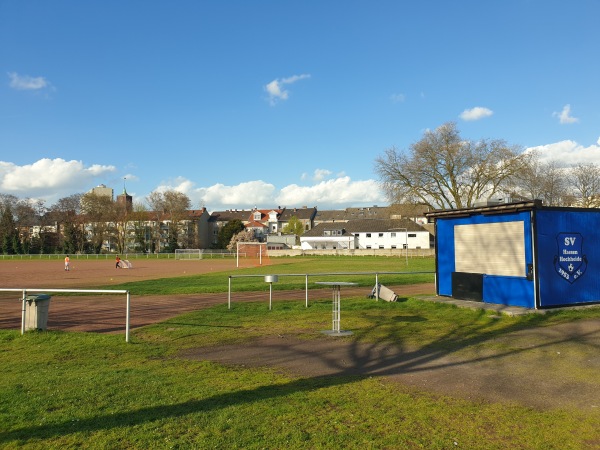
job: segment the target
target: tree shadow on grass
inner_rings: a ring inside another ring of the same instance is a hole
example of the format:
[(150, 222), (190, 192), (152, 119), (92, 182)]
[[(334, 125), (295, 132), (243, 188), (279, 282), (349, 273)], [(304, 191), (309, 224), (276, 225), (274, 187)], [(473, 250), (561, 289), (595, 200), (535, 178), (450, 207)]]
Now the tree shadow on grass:
[[(294, 339), (290, 342), (286, 337), (273, 337), (227, 346), (199, 348), (193, 353), (186, 353), (183, 357), (235, 365), (274, 367), (284, 368), (301, 377), (284, 384), (260, 386), (256, 388), (220, 394), (201, 400), (192, 400), (169, 405), (159, 405), (92, 417), (74, 422), (70, 420), (55, 424), (33, 425), (13, 430), (0, 432), (0, 443), (9, 443), (48, 439), (72, 433), (89, 432), (134, 426), (154, 421), (173, 418), (271, 399), (284, 398), (293, 394), (352, 383), (367, 377), (418, 376), (426, 373), (428, 378), (437, 373), (446, 374), (438, 379), (433, 378), (436, 383), (450, 383), (472, 371), (480, 364), (510, 372), (515, 361), (522, 355), (544, 352), (565, 344), (577, 343), (589, 353), (597, 354), (600, 347), (600, 330), (564, 326), (544, 327), (548, 318), (541, 316), (499, 327), (491, 320), (482, 320), (483, 313), (474, 316), (470, 324), (456, 327), (425, 344), (414, 348), (404, 344), (405, 332), (397, 327), (406, 324), (428, 322), (428, 318), (415, 314), (398, 314), (384, 318), (369, 315), (367, 311), (361, 318), (370, 324), (357, 330), (354, 337), (335, 338), (324, 336), (308, 340)], [(515, 333), (526, 331), (534, 327), (543, 336), (524, 336), (527, 345), (486, 346), (483, 351), (462, 352), (498, 340), (509, 339)], [(598, 401), (598, 382), (575, 387), (588, 403)], [(564, 383), (571, 383), (565, 373), (553, 374), (548, 366), (542, 375), (558, 385), (548, 387), (552, 393), (560, 394), (560, 375), (565, 378)], [(479, 373), (481, 383), (488, 389), (506, 373), (490, 370)], [(529, 358), (523, 358), (523, 370), (529, 370), (535, 379), (538, 363), (537, 356), (531, 367)], [(370, 330), (395, 323), (384, 335), (374, 340)], [(516, 389), (510, 378), (502, 384), (502, 389)], [(517, 370), (509, 375), (523, 377), (523, 372)], [(312, 367), (310, 373), (302, 373), (301, 367)], [(529, 386), (530, 379), (520, 379), (521, 384)], [(565, 394), (569, 395), (573, 390), (565, 387)]]

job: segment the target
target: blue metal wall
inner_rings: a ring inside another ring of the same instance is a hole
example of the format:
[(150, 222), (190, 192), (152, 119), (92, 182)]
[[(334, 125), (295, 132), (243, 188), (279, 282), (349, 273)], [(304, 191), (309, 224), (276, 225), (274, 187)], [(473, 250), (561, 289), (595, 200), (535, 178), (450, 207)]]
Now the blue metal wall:
[[(452, 273), (455, 269), (454, 226), (461, 225), (519, 221), (523, 223), (525, 244), (525, 259), (523, 263), (523, 277), (487, 275), (483, 276), (483, 302), (535, 308), (534, 282), (526, 278), (528, 264), (533, 264), (533, 258), (530, 211), (523, 212), (492, 215), (476, 215), (460, 218), (448, 218), (440, 217), (436, 219), (437, 286), (439, 295), (452, 296)], [(508, 235), (507, 240), (512, 238)]]
[(536, 268), (538, 273), (540, 290), (540, 307), (547, 307), (595, 302), (600, 302), (600, 212), (591, 211), (550, 210), (536, 210), (537, 250), (538, 257)]

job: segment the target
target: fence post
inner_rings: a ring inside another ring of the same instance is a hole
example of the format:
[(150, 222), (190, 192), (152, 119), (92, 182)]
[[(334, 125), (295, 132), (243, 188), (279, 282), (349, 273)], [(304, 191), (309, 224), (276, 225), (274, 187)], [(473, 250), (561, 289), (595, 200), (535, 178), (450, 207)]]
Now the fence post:
[(228, 279), (228, 309), (231, 309), (231, 274)]
[(22, 290), (22, 312), (21, 335), (25, 334), (26, 318), (26, 290)]
[(129, 342), (130, 322), (130, 293), (131, 292), (127, 291), (126, 298), (126, 342)]
[(305, 277), (305, 306), (307, 309), (308, 305), (308, 274), (306, 274)]

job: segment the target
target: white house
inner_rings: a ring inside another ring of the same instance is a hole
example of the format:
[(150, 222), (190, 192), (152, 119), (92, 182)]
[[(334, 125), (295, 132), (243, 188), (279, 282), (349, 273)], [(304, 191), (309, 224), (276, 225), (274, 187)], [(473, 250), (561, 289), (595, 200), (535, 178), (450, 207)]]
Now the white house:
[(430, 233), (420, 225), (409, 219), (360, 219), (341, 222), (330, 222), (318, 224), (311, 230), (304, 233), (300, 238), (302, 249), (308, 250), (325, 249), (430, 249), (432, 237)]

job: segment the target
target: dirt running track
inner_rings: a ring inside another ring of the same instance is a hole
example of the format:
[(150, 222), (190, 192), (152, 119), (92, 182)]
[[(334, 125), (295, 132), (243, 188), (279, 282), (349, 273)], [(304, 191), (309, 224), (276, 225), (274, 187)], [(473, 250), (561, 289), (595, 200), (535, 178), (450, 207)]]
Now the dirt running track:
[[(466, 353), (438, 348), (414, 350), (382, 344), (360, 344), (351, 339), (325, 337), (307, 340), (299, 336), (269, 336), (241, 345), (194, 349), (182, 356), (188, 358), (217, 361), (224, 364), (275, 368), (297, 376), (314, 377), (347, 375), (376, 376), (421, 390), (478, 401), (509, 402), (536, 408), (575, 408), (600, 420), (600, 377), (593, 383), (588, 375), (583, 382), (578, 377), (579, 373), (600, 372), (600, 319), (591, 319), (552, 326), (519, 331), (491, 337), (497, 345), (488, 347), (479, 355), (476, 349)], [(113, 260), (74, 261), (71, 272), (64, 272), (61, 262), (14, 262), (0, 261), (0, 288), (86, 288), (138, 280), (230, 270), (235, 273), (233, 261), (185, 261), (143, 260), (134, 262), (134, 269), (115, 269)], [(48, 328), (69, 331), (87, 331), (125, 334), (125, 295), (103, 295), (91, 297), (56, 297), (51, 300)], [(175, 296), (131, 296), (131, 328), (141, 327), (187, 312), (227, 302), (227, 293)], [(0, 293), (0, 328), (20, 330), (21, 317), (20, 293)], [(433, 284), (392, 287), (400, 297), (434, 293)], [(232, 302), (268, 300), (268, 288), (265, 292), (233, 293)], [(304, 300), (304, 291), (286, 292), (274, 291), (273, 297)], [(327, 298), (331, 295), (329, 289), (309, 292), (309, 300)], [(367, 295), (365, 288), (356, 289), (344, 288), (341, 295)], [(589, 448), (600, 448), (600, 438), (590, 443)]]
[[(52, 261), (0, 261), (0, 288), (21, 289), (88, 289), (92, 286), (108, 286), (127, 282), (223, 271), (235, 274), (235, 263), (231, 260), (176, 261), (172, 260), (135, 260), (133, 269), (116, 269), (114, 260), (77, 260), (71, 259), (71, 271), (65, 272), (62, 260)], [(125, 332), (126, 296), (122, 294), (109, 295), (99, 294), (95, 295), (60, 297), (56, 295), (51, 299), (48, 330), (104, 332), (108, 333)], [(131, 292), (130, 325), (132, 329), (158, 322), (191, 311), (227, 303), (227, 293), (159, 296), (138, 296)], [(0, 329), (20, 329), (22, 304), (20, 292), (0, 292)], [(268, 289), (265, 283), (265, 292), (232, 293), (232, 302), (268, 300)], [(393, 288), (399, 296), (435, 292), (431, 284)], [(281, 298), (304, 301), (306, 293), (302, 291), (275, 291), (272, 299)], [(329, 289), (309, 291), (309, 299), (321, 299), (330, 297)], [(344, 295), (366, 295), (369, 289), (363, 288), (344, 289)], [(228, 284), (225, 276), (222, 283)]]

